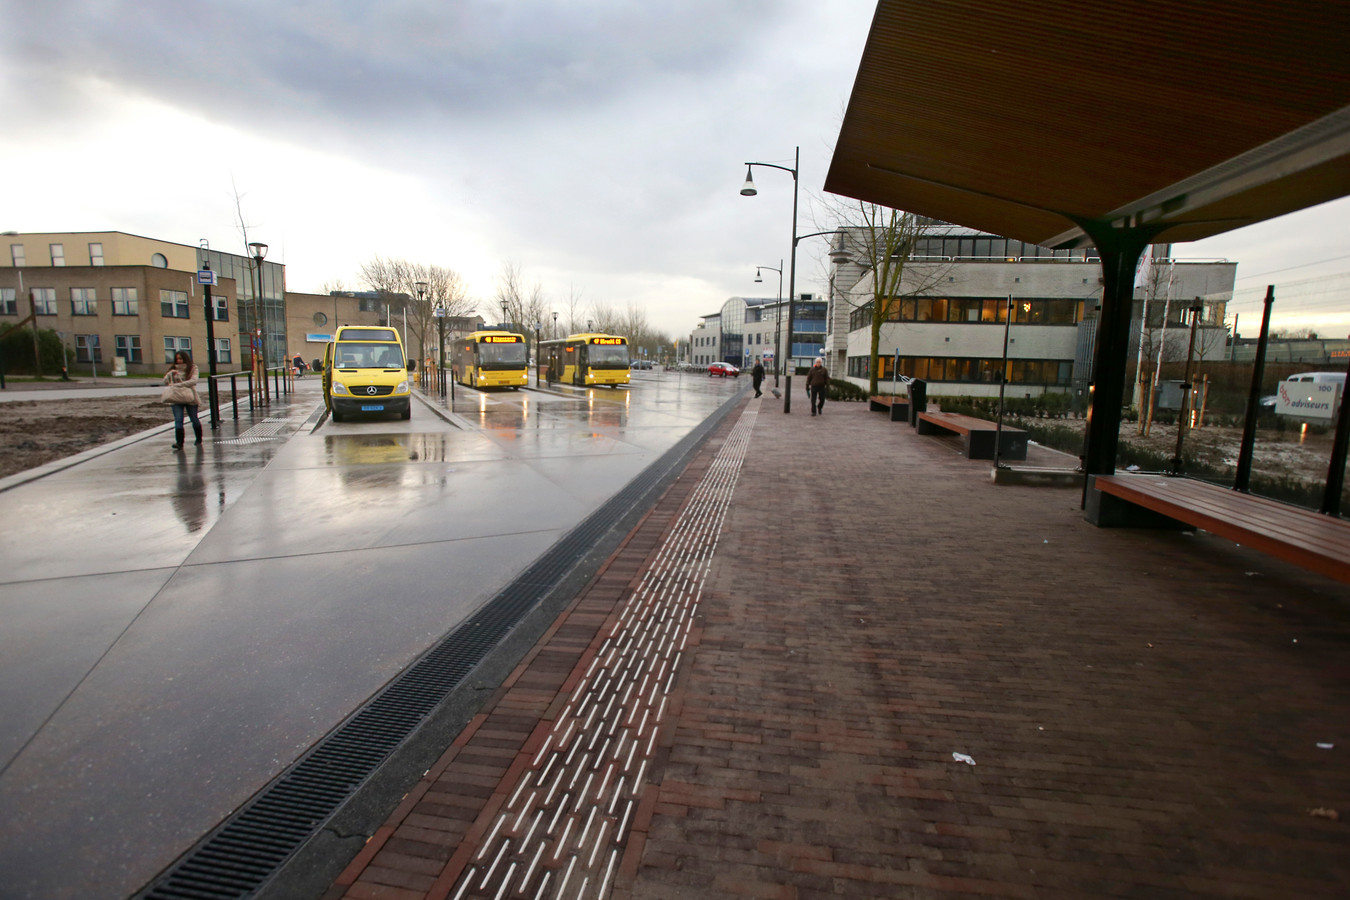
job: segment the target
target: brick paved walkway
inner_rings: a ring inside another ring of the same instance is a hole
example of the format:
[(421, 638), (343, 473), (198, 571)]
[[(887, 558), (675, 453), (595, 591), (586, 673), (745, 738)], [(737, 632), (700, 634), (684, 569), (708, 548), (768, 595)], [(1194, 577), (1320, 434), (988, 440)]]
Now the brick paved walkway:
[[(1350, 590), (1208, 536), (1098, 530), (1082, 521), (1077, 490), (991, 485), (987, 467), (856, 404), (829, 404), (824, 416), (785, 415), (765, 397), (729, 420), (623, 548), (494, 696), (326, 894), (328, 898), (515, 897), (1345, 897), (1350, 880)], [(638, 622), (674, 642), (624, 636)]]

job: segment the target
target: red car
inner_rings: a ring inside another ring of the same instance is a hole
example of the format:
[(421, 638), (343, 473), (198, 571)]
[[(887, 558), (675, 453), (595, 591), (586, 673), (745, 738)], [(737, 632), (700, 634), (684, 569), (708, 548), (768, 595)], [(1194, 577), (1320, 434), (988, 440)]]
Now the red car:
[(720, 361), (711, 363), (708, 367), (708, 372), (710, 376), (718, 375), (722, 377), (730, 376), (735, 377), (740, 374), (740, 369), (732, 364), (725, 362)]

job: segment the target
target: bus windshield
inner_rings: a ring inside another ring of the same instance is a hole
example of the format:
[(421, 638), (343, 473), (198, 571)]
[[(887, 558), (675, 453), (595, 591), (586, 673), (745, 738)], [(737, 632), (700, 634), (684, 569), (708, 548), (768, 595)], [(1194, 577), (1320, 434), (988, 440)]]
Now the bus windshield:
[(628, 348), (626, 344), (591, 344), (588, 349), (589, 361), (592, 368), (625, 368), (629, 367)]
[(511, 369), (524, 368), (526, 364), (526, 346), (522, 341), (513, 343), (477, 343), (478, 362), (480, 366), (486, 369)]
[(336, 346), (335, 365), (339, 368), (403, 368), (406, 364), (399, 344), (349, 341), (339, 341)]

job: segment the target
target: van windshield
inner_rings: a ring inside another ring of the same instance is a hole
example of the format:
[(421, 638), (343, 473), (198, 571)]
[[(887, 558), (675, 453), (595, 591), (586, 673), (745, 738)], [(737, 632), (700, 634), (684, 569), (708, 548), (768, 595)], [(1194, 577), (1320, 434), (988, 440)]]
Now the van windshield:
[(402, 350), (399, 344), (342, 341), (338, 343), (335, 349), (335, 365), (339, 368), (405, 368), (405, 362)]

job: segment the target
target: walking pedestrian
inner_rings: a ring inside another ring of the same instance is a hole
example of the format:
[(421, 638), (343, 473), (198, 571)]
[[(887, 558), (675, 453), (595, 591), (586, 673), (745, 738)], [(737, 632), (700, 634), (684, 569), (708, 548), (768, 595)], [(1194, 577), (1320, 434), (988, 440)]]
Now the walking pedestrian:
[(829, 382), (829, 375), (822, 359), (817, 358), (814, 362), (806, 377), (807, 389), (811, 404), (811, 415), (823, 414), (823, 407)]
[(201, 445), (203, 434), (198, 415), (200, 398), (196, 390), (199, 372), (188, 351), (180, 350), (174, 354), (174, 363), (162, 379), (166, 386), (161, 394), (161, 401), (171, 405), (175, 426), (175, 442), (172, 449), (177, 451), (183, 448), (185, 438), (184, 415), (190, 418), (195, 438), (195, 445)]
[(765, 371), (761, 361), (756, 361), (752, 371), (752, 384), (757, 398), (762, 396), (761, 385), (765, 376)]

